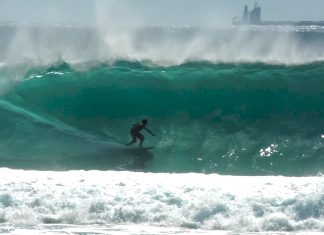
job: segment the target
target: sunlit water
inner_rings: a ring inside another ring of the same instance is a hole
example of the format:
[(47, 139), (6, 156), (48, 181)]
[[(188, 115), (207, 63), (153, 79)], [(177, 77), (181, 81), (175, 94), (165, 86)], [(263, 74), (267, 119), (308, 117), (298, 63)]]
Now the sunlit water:
[[(52, 28), (21, 25), (17, 27), (2, 25), (0, 35), (0, 111), (0, 234), (211, 234), (235, 235), (240, 234), (320, 234), (324, 232), (324, 183), (322, 174), (324, 169), (324, 85), (323, 78), (324, 70), (323, 27), (255, 27), (206, 29), (185, 27), (122, 29), (103, 27), (95, 29), (59, 26)], [(145, 146), (156, 146), (149, 151), (124, 146), (130, 140), (129, 128), (144, 117), (149, 120), (149, 127), (158, 135), (154, 138), (146, 134)]]

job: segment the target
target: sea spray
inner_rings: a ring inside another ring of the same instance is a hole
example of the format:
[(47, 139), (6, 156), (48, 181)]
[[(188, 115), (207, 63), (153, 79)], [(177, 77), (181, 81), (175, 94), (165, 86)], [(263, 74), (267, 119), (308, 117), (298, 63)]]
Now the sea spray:
[[(0, 167), (0, 176), (0, 233), (11, 235), (22, 234), (182, 234), (186, 233), (203, 234), (320, 234), (324, 231), (323, 218), (323, 134), (324, 97), (323, 88), (323, 29), (319, 27), (239, 27), (202, 29), (195, 27), (121, 27), (120, 22), (110, 21), (95, 28), (62, 26), (48, 27), (32, 25), (0, 26), (0, 95)], [(149, 128), (158, 134), (155, 138), (145, 134), (144, 146), (156, 146), (150, 150), (124, 146), (130, 140), (129, 131), (133, 123), (139, 121), (144, 117), (149, 120)], [(133, 22), (138, 24), (140, 18), (133, 17)]]
[(145, 62), (166, 66), (183, 64), (189, 61), (206, 61), (212, 63), (247, 63), (294, 64), (301, 64), (324, 60), (324, 51), (321, 46), (324, 40), (322, 27), (301, 27), (293, 28), (281, 27), (273, 28), (269, 27), (217, 28), (181, 27), (139, 27), (103, 25), (99, 25), (95, 28), (85, 27), (69, 27), (65, 26), (41, 27), (25, 25), (14, 26), (0, 27), (2, 39), (0, 62), (13, 64), (20, 63), (33, 63), (37, 65), (47, 65), (64, 61), (72, 64), (93, 61), (99, 62), (103, 61), (111, 63), (115, 61), (122, 60)]

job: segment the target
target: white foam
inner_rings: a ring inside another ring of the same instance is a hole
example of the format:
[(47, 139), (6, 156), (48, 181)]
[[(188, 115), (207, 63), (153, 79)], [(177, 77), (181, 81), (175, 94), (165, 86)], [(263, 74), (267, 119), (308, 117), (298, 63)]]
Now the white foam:
[(228, 176), (196, 174), (162, 174), (106, 171), (108, 172), (94, 171), (47, 172), (0, 169), (0, 218), (4, 223), (22, 226), (37, 226), (46, 223), (83, 225), (81, 224), (109, 224), (113, 225), (128, 224), (146, 225), (167, 227), (246, 232), (269, 231), (312, 231), (317, 232), (324, 231), (324, 213), (322, 205), (324, 197), (324, 177), (290, 177), (274, 176), (264, 177)]

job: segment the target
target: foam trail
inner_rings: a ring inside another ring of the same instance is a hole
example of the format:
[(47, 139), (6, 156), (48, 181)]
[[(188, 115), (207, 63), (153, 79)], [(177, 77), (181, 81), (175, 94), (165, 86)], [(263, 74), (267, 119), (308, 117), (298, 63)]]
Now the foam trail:
[(19, 171), (6, 169), (0, 169), (0, 202), (2, 206), (0, 212), (5, 223), (33, 227), (42, 224), (67, 224), (82, 225), (91, 224), (130, 225), (134, 224), (166, 227), (229, 231), (238, 232), (288, 232), (309, 231), (320, 232), (324, 231), (322, 203), (324, 194), (324, 187), (323, 177), (256, 177), (228, 176), (196, 174), (161, 174), (126, 172), (75, 171), (63, 172)]

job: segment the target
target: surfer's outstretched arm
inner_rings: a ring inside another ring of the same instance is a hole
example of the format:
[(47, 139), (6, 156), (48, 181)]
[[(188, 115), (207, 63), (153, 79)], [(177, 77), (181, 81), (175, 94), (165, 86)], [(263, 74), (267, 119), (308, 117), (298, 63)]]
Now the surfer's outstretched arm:
[(155, 135), (152, 131), (145, 127), (143, 128), (153, 136), (155, 136)]

